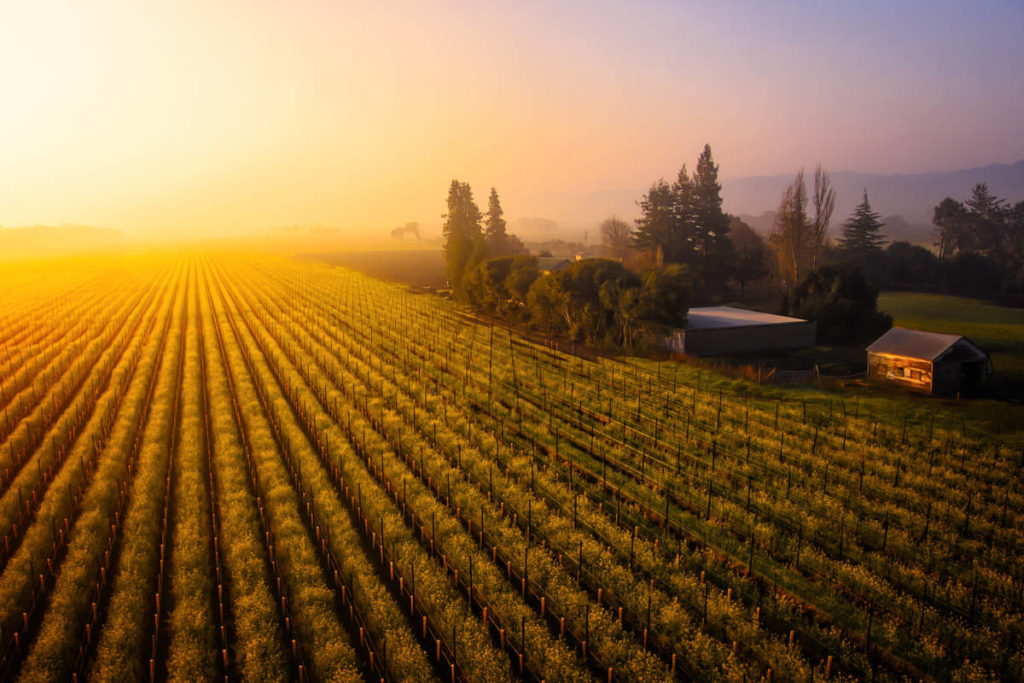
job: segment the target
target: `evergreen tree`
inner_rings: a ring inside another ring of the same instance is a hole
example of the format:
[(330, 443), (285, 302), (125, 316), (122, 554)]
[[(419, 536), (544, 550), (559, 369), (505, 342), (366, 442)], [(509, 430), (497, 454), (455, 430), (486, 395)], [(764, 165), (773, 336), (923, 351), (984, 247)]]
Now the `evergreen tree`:
[(443, 234), (445, 238), (445, 253), (449, 283), (457, 296), (464, 297), (463, 284), (464, 275), (485, 257), (480, 221), (483, 216), (473, 200), (471, 188), (468, 183), (453, 180), (449, 189)]
[(666, 261), (673, 263), (693, 263), (697, 260), (694, 233), (696, 219), (695, 210), (695, 188), (694, 179), (688, 175), (686, 164), (681, 167), (672, 186), (675, 204), (673, 212), (674, 218), (674, 224), (670, 233), (670, 244)]
[(994, 256), (999, 255), (1004, 245), (1009, 215), (1009, 211), (1006, 205), (1006, 200), (998, 198), (989, 191), (986, 183), (980, 183), (974, 187), (971, 198), (966, 201), (966, 206), (970, 213), (973, 226), (974, 240), (977, 250)]
[(676, 229), (676, 205), (675, 194), (670, 186), (662, 179), (654, 183), (640, 202), (641, 217), (637, 219), (637, 229), (634, 235), (634, 245), (640, 249), (648, 249), (655, 253), (657, 260), (670, 260), (674, 254), (675, 245), (673, 238)]
[(710, 145), (706, 145), (698, 160), (695, 173), (690, 177), (684, 164), (680, 170), (675, 181), (670, 185), (663, 180), (655, 182), (640, 203), (642, 215), (638, 222), (633, 244), (638, 248), (651, 250), (655, 255), (655, 262), (688, 264), (709, 283), (724, 283), (729, 276), (734, 265), (735, 257), (728, 235), (729, 220), (722, 209), (721, 186), (718, 180), (718, 166), (713, 162)]
[(1005, 200), (993, 196), (984, 182), (973, 187), (971, 198), (963, 203), (948, 197), (935, 207), (933, 221), (938, 229), (940, 259), (967, 254), (981, 254), (1000, 259), (1012, 238), (1012, 213)]
[(496, 190), (492, 187), (491, 189), (485, 223), (484, 238), (488, 253), (492, 257), (498, 257), (510, 254), (508, 236), (506, 232), (506, 222), (503, 216), (503, 210)]
[(694, 250), (700, 259), (705, 262), (710, 258), (714, 258), (727, 242), (729, 220), (722, 208), (721, 185), (718, 181), (718, 166), (713, 162), (710, 145), (706, 145), (699, 158), (693, 178), (692, 204), (693, 208), (693, 242)]
[(871, 258), (881, 254), (885, 243), (885, 239), (880, 230), (884, 225), (879, 219), (879, 214), (873, 211), (869, 201), (866, 189), (863, 195), (863, 200), (856, 208), (843, 227), (842, 235), (838, 241), (838, 248), (852, 260), (862, 265)]
[(722, 209), (721, 185), (718, 180), (718, 165), (714, 163), (710, 146), (706, 144), (698, 159), (693, 179), (692, 204), (693, 227), (692, 232), (697, 271), (702, 277), (705, 283), (715, 289), (723, 289), (735, 266), (735, 256), (729, 236), (729, 218)]

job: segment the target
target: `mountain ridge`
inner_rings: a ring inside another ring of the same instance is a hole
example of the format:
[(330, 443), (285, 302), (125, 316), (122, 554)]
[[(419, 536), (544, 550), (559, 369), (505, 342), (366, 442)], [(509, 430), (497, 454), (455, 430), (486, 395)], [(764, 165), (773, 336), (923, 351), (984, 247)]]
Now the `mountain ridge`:
[[(992, 193), (1013, 203), (1024, 200), (1024, 159), (1009, 163), (997, 163), (951, 171), (933, 171), (918, 173), (873, 174), (854, 171), (829, 172), (838, 197), (831, 230), (835, 233), (860, 202), (863, 190), (867, 190), (873, 209), (884, 217), (899, 217), (918, 235), (931, 230), (931, 218), (934, 207), (947, 195), (964, 201), (976, 183), (985, 182)], [(522, 215), (541, 217), (558, 222), (561, 229), (576, 232), (584, 230), (592, 231), (597, 239), (596, 229), (601, 220), (614, 214), (628, 221), (639, 216), (638, 203), (646, 191), (645, 189), (611, 190), (582, 193), (555, 193), (534, 195), (524, 198)], [(756, 217), (777, 210), (782, 192), (794, 180), (795, 174), (776, 174), (721, 179), (723, 206), (727, 212), (742, 217)]]

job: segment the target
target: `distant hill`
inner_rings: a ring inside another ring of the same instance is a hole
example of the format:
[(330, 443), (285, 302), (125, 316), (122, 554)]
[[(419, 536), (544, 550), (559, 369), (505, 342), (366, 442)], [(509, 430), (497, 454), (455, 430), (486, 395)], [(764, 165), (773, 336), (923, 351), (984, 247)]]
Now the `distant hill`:
[(79, 225), (66, 224), (58, 226), (47, 226), (39, 225), (27, 227), (6, 228), (0, 227), (0, 258), (10, 257), (41, 256), (51, 254), (61, 254), (107, 248), (124, 244), (123, 234), (117, 230)]
[[(866, 189), (874, 209), (887, 219), (890, 239), (902, 239), (922, 243), (931, 241), (933, 208), (946, 196), (965, 200), (976, 183), (986, 182), (994, 194), (1014, 202), (1024, 200), (1024, 159), (1011, 164), (997, 164), (954, 171), (916, 174), (869, 174), (842, 171), (830, 173), (837, 195), (837, 206), (833, 223), (833, 232), (846, 220)], [(548, 194), (525, 197), (521, 203), (524, 214), (545, 217), (556, 222), (563, 234), (590, 231), (591, 241), (597, 241), (596, 227), (601, 221), (614, 213), (625, 220), (634, 220), (639, 214), (638, 202), (647, 188), (574, 194)], [(795, 175), (794, 174), (722, 179), (725, 211), (740, 216), (759, 232), (769, 232), (782, 193)]]
[[(1012, 164), (997, 164), (949, 172), (881, 175), (834, 171), (830, 175), (837, 194), (836, 224), (842, 224), (862, 197), (863, 190), (867, 190), (873, 208), (883, 216), (901, 216), (910, 225), (930, 225), (934, 207), (947, 196), (965, 200), (976, 183), (985, 182), (996, 196), (1007, 198), (1013, 202), (1024, 200), (1024, 159)], [(732, 213), (756, 215), (777, 208), (781, 194), (793, 179), (794, 175), (776, 175), (727, 179), (723, 180), (723, 199), (726, 210)]]
[[(930, 246), (935, 240), (935, 226), (929, 221), (923, 221), (916, 223), (911, 223), (902, 216), (898, 215), (891, 215), (880, 218), (883, 224), (882, 233), (888, 242), (901, 241), (906, 241), (924, 246)], [(767, 236), (772, 230), (777, 213), (776, 211), (766, 211), (757, 215), (739, 214), (739, 218), (749, 225), (752, 229), (763, 237)], [(833, 221), (831, 231), (833, 235), (838, 234), (847, 217), (839, 217), (837, 211), (837, 216)]]

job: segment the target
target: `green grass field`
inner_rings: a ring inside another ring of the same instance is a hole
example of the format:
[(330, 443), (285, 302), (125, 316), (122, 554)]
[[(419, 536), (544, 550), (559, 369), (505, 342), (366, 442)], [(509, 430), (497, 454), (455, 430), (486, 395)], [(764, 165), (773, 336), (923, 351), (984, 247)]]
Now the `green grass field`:
[[(977, 436), (985, 435), (1018, 448), (1024, 448), (1024, 408), (1017, 404), (1024, 395), (1024, 309), (1015, 309), (967, 298), (917, 293), (882, 293), (877, 306), (894, 317), (894, 325), (943, 333), (960, 334), (968, 337), (991, 354), (997, 382), (996, 398), (964, 399), (958, 403), (955, 398), (923, 396), (897, 391), (851, 386), (839, 389), (815, 385), (786, 386), (758, 385), (745, 380), (686, 365), (679, 366), (676, 371), (684, 381), (700, 381), (713, 389), (786, 400), (803, 400), (820, 405), (832, 401), (856, 401), (861, 411), (883, 421), (906, 418), (920, 429), (934, 419), (941, 423), (962, 423), (967, 431)], [(810, 363), (819, 363), (825, 373), (837, 374), (862, 368), (863, 352), (849, 347), (819, 347), (802, 354), (795, 354), (790, 360), (794, 366), (806, 367)], [(633, 360), (655, 372), (667, 372), (667, 364), (659, 371), (657, 361)]]
[(964, 335), (990, 353), (999, 386), (1004, 387), (1008, 385), (1019, 388), (1024, 386), (1024, 309), (1010, 308), (968, 298), (918, 293), (884, 293), (879, 296), (878, 307), (893, 316), (894, 325), (910, 328), (942, 333)]

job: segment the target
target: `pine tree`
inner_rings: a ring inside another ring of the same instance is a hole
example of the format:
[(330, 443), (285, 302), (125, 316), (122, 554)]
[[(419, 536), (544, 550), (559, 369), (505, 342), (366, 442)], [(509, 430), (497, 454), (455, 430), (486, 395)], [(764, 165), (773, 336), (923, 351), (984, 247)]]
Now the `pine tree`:
[(707, 284), (712, 285), (717, 282), (722, 286), (730, 276), (735, 263), (735, 255), (728, 237), (729, 229), (729, 219), (722, 209), (721, 185), (718, 180), (718, 165), (713, 162), (711, 146), (706, 144), (698, 159), (695, 172), (693, 176), (692, 205), (693, 226), (692, 230), (693, 248), (697, 260), (695, 265)]
[(443, 234), (446, 239), (445, 250), (448, 277), (450, 285), (458, 297), (463, 295), (463, 276), (485, 256), (480, 222), (482, 214), (473, 200), (471, 188), (468, 183), (453, 180), (449, 189)]
[(504, 256), (509, 254), (508, 236), (506, 232), (506, 222), (503, 216), (503, 211), (496, 189), (492, 187), (489, 198), (488, 209), (486, 216), (484, 235), (484, 239), (489, 257), (497, 257)]
[(988, 255), (998, 255), (1002, 250), (1008, 230), (1009, 209), (1006, 205), (1006, 200), (998, 198), (989, 191), (986, 183), (980, 183), (974, 187), (971, 198), (966, 201), (966, 207), (970, 213), (970, 221), (972, 225), (973, 239), (977, 250)]
[(695, 263), (696, 257), (694, 238), (695, 214), (695, 189), (694, 180), (688, 174), (685, 163), (679, 171), (671, 189), (674, 196), (673, 223), (669, 236), (669, 244), (666, 255), (666, 261), (674, 263)]
[(838, 248), (847, 255), (850, 259), (862, 264), (874, 255), (880, 254), (886, 241), (880, 230), (884, 225), (879, 219), (880, 215), (872, 210), (866, 189), (863, 195), (863, 200), (855, 209), (843, 227), (842, 235), (838, 241)]
[(693, 191), (692, 196), (694, 225), (693, 230), (694, 249), (703, 261), (715, 253), (722, 242), (726, 241), (729, 221), (722, 209), (721, 185), (718, 181), (718, 166), (713, 162), (710, 145), (706, 145), (699, 158), (693, 178)]
[(640, 249), (648, 249), (655, 253), (657, 260), (670, 260), (670, 254), (674, 246), (672, 239), (676, 223), (676, 205), (675, 194), (670, 186), (662, 179), (654, 183), (640, 202), (642, 216), (636, 220), (637, 228), (634, 234), (634, 245)]

